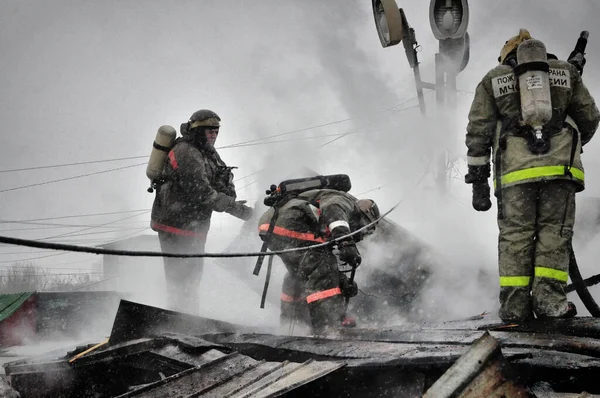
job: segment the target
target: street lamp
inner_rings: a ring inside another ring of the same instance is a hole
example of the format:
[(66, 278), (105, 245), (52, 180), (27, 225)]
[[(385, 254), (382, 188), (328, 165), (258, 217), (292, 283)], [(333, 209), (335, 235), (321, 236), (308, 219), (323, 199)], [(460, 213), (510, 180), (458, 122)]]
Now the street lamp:
[[(467, 31), (469, 19), (469, 9), (467, 0), (431, 0), (429, 12), (430, 25), (435, 38), (439, 40), (439, 52), (435, 54), (436, 85), (436, 101), (439, 105), (444, 104), (451, 109), (456, 107), (456, 77), (466, 66), (469, 60), (470, 48), (470, 41)], [(443, 193), (446, 188), (449, 175), (456, 160), (449, 150), (445, 150), (439, 159), (438, 179), (440, 187)], [(454, 120), (452, 111), (445, 118)]]
[(396, 45), (402, 40), (409, 65), (413, 70), (414, 74), (420, 110), (425, 115), (425, 107), (423, 91), (424, 84), (421, 79), (417, 54), (418, 45), (414, 29), (408, 23), (407, 19), (403, 10), (397, 7), (395, 0), (372, 0), (374, 20), (381, 43), (384, 48)]
[(399, 10), (396, 5), (394, 0), (372, 0), (375, 23), (381, 43), (384, 48), (398, 44), (402, 39), (404, 34), (403, 29), (401, 15)]
[[(436, 85), (446, 86), (454, 98), (454, 96), (456, 89), (456, 75), (464, 69), (468, 63), (470, 51), (470, 40), (467, 31), (469, 19), (469, 9), (467, 0), (430, 0), (429, 16), (431, 28), (435, 38), (439, 40), (439, 54), (436, 54)], [(444, 102), (444, 92), (438, 91), (438, 102)], [(450, 97), (449, 102), (455, 103), (455, 99)]]
[(429, 13), (430, 17), (430, 22), (433, 33), (436, 39), (441, 40), (463, 38), (467, 30), (469, 17), (469, 10), (467, 0), (431, 0)]

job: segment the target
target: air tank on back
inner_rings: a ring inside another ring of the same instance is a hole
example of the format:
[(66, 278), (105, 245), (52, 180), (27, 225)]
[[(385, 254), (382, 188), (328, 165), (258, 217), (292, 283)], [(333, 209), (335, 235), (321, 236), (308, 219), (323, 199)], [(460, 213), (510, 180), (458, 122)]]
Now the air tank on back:
[(521, 110), (523, 121), (528, 125), (532, 127), (537, 137), (541, 137), (541, 131), (544, 125), (548, 123), (552, 116), (552, 107), (550, 90), (546, 46), (542, 42), (534, 39), (529, 39), (520, 44), (517, 50), (517, 58), (518, 68), (525, 71), (518, 76), (521, 102)]
[(165, 166), (168, 153), (173, 146), (176, 138), (176, 131), (171, 125), (164, 125), (159, 127), (153, 145), (146, 171), (147, 176), (151, 182), (151, 186), (147, 191), (152, 192), (156, 182), (160, 180)]

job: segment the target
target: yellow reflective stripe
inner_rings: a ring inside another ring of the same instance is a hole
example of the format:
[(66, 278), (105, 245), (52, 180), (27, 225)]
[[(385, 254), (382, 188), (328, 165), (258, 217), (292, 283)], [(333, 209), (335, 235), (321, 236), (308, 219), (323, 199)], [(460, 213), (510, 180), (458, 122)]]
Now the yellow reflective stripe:
[(500, 286), (503, 287), (518, 287), (529, 286), (531, 277), (527, 276), (501, 276), (500, 279)]
[(555, 279), (567, 283), (569, 276), (568, 272), (555, 269), (551, 268), (541, 267), (535, 266), (535, 277), (542, 277)]
[[(507, 173), (501, 177), (501, 184), (507, 184), (540, 177), (565, 175), (565, 166), (542, 166), (540, 167), (535, 167), (529, 168)], [(571, 166), (570, 171), (575, 179), (583, 181), (584, 179), (584, 172), (580, 169)]]

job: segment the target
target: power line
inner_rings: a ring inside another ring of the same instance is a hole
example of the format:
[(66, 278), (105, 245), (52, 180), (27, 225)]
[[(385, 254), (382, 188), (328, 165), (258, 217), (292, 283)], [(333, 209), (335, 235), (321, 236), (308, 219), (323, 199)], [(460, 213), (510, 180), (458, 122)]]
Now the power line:
[(120, 275), (117, 275), (102, 279), (98, 281), (93, 282), (80, 286), (73, 288), (70, 292), (76, 291), (90, 286), (96, 285), (100, 283), (105, 282), (110, 280), (115, 279), (120, 277)]
[[(277, 143), (312, 139), (333, 136), (339, 137), (323, 145), (325, 145), (343, 137), (354, 133), (341, 133), (317, 136), (315, 137), (304, 137), (297, 139), (284, 140), (264, 142), (258, 142), (281, 136), (292, 134), (317, 128), (337, 124), (351, 120), (354, 118), (348, 118), (336, 121), (278, 134), (268, 137), (264, 137), (246, 141), (240, 143), (219, 147), (216, 149), (224, 149)], [(54, 183), (107, 173), (124, 169), (146, 165), (146, 162), (142, 163), (115, 168), (106, 170), (53, 180), (0, 190), (0, 193), (12, 191)], [(64, 164), (44, 166), (39, 166), (28, 168), (5, 170), (0, 172), (6, 172), (52, 168), (86, 164), (99, 163), (128, 159), (147, 158), (150, 156), (135, 156), (137, 157), (118, 158), (84, 162), (79, 162)], [(414, 100), (414, 97), (408, 100), (391, 108), (381, 111), (383, 112), (395, 109), (405, 103)]]
[(130, 222), (115, 226), (103, 226), (100, 224), (95, 225), (93, 224), (46, 224), (47, 226), (32, 227), (24, 228), (0, 229), (0, 232), (31, 231), (37, 231), (53, 229), (76, 228), (88, 227), (108, 229), (104, 232), (113, 232), (126, 230), (135, 228), (126, 226), (131, 225), (145, 223), (149, 224), (151, 220), (141, 220), (139, 221)]
[(28, 258), (13, 260), (4, 260), (0, 261), (0, 263), (11, 263), (26, 262), (28, 261), (40, 259), (52, 257), (69, 254), (71, 254), (67, 251), (65, 251), (61, 253), (50, 254), (45, 256), (41, 256)]
[(129, 210), (113, 212), (91, 213), (87, 213), (75, 215), (59, 216), (55, 217), (43, 218), (32, 219), (22, 220), (0, 220), (0, 224), (5, 223), (28, 223), (38, 221), (56, 220), (59, 219), (73, 218), (88, 217), (109, 215), (130, 213), (137, 212), (145, 211), (149, 211), (152, 209), (138, 209), (134, 210)]
[(40, 166), (36, 166), (24, 168), (10, 169), (0, 170), (0, 173), (18, 172), (25, 171), (55, 168), (93, 164), (109, 162), (127, 160), (131, 160), (144, 158), (148, 158), (150, 156), (136, 156), (116, 158), (100, 160), (85, 161), (79, 162), (60, 164)]
[(66, 265), (86, 263), (89, 265), (94, 265), (90, 262), (89, 258), (88, 260), (60, 263), (53, 263), (46, 265), (19, 265), (15, 264), (11, 265), (0, 265), (0, 272), (2, 272), (2, 269), (29, 269), (33, 267), (38, 269), (49, 270), (53, 269), (56, 270), (75, 270), (79, 271), (87, 268), (84, 267), (58, 267), (58, 265)]
[(265, 137), (262, 137), (246, 141), (239, 143), (233, 144), (226, 146), (216, 148), (219, 149), (224, 149), (231, 148), (239, 146), (245, 146), (245, 144), (254, 143), (254, 142), (266, 140), (283, 136), (297, 133), (319, 128), (333, 125), (341, 123), (352, 120), (353, 118), (344, 119), (304, 128), (299, 129), (273, 135)]
[(22, 277), (26, 278), (31, 277), (44, 277), (59, 276), (92, 275), (103, 274), (103, 272), (91, 272), (69, 273), (51, 273), (51, 272), (39, 274), (20, 273), (12, 274), (8, 273), (5, 271), (0, 271), (0, 278), (7, 278)]
[[(136, 230), (136, 231), (140, 229), (142, 227), (131, 227), (129, 228), (122, 228), (115, 231), (116, 230), (108, 231), (100, 231), (81, 233), (73, 233), (73, 235), (65, 236), (68, 238), (78, 238), (84, 236), (97, 235), (113, 233), (118, 232), (123, 232)], [(37, 240), (54, 240), (58, 238), (53, 237), (49, 237), (47, 238), (40, 238)], [(103, 238), (97, 238), (101, 240)], [(92, 227), (90, 229), (94, 228), (96, 227)], [(5, 253), (0, 253), (0, 255)]]
[[(49, 165), (36, 166), (21, 168), (0, 170), (0, 173), (18, 172), (45, 169), (85, 165), (127, 160), (144, 159), (150, 158), (148, 155), (133, 156), (106, 159), (86, 161)], [(347, 118), (293, 130), (287, 132), (275, 134), (270, 136), (253, 139), (219, 147), (216, 149), (224, 149), (247, 146), (262, 141), (306, 131), (312, 130), (342, 123), (356, 119), (354, 118)], [(385, 109), (379, 112), (385, 112), (396, 109), (407, 103), (416, 99), (418, 97), (413, 97), (390, 108)], [(123, 169), (121, 168), (116, 168), (94, 173), (71, 177), (66, 179), (78, 178), (97, 174), (110, 172)], [(38, 184), (32, 184), (31, 186), (46, 184), (66, 180), (61, 178), (60, 180), (50, 181)], [(29, 187), (28, 186), (4, 190), (0, 190), (2, 192)], [(143, 163), (124, 167), (123, 168), (140, 166), (147, 163)], [(457, 90), (465, 93), (474, 94), (463, 90)], [(273, 142), (266, 142), (263, 144), (268, 144)], [(275, 141), (278, 142), (289, 142), (287, 141)]]
[(79, 175), (60, 179), (48, 181), (16, 187), (0, 190), (0, 193), (28, 188), (38, 186), (59, 182), (64, 181), (76, 179), (84, 177), (106, 173), (144, 165), (147, 163), (142, 163), (120, 167), (96, 172)]
[(325, 242), (303, 247), (267, 252), (222, 253), (193, 253), (189, 254), (161, 252), (145, 251), (118, 250), (94, 247), (79, 246), (54, 243), (0, 236), (0, 243), (5, 243), (30, 247), (54, 249), (95, 254), (124, 256), (141, 257), (165, 257), (188, 258), (227, 258), (250, 257), (258, 257), (271, 256), (295, 252), (300, 252), (334, 245), (373, 226), (386, 216), (396, 209), (403, 202), (401, 200), (378, 218), (374, 221), (352, 232), (340, 237)]
[(268, 168), (264, 168), (257, 171), (239, 178), (233, 180), (234, 183), (241, 180), (252, 176), (260, 173), (266, 170)]
[(375, 188), (371, 189), (368, 190), (357, 194), (354, 196), (358, 196), (375, 191), (380, 189), (384, 187), (389, 185), (391, 183), (387, 183), (385, 184), (384, 184)]
[[(79, 236), (78, 233), (88, 231), (98, 227), (94, 226), (90, 227), (84, 228), (79, 230), (65, 233), (51, 236), (37, 239), (40, 240), (44, 240), (51, 239), (68, 236), (72, 237), (75, 236)], [(113, 224), (122, 221), (140, 216), (149, 212), (149, 210), (144, 210), (137, 214), (120, 219), (101, 224), (100, 226), (105, 226)]]

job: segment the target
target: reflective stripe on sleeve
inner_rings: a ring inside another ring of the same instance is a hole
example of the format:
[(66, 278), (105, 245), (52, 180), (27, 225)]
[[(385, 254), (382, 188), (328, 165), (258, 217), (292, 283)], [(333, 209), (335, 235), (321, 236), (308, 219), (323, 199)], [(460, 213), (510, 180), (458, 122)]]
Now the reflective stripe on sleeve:
[(328, 298), (337, 295), (341, 295), (342, 293), (340, 287), (335, 287), (337, 288), (334, 288), (318, 292), (308, 295), (306, 299), (308, 304), (309, 303), (310, 303)]
[(291, 296), (283, 292), (282, 292), (280, 297), (281, 301), (288, 302), (297, 302), (302, 301), (302, 297), (297, 297)]
[(329, 224), (329, 230), (331, 231), (336, 228), (339, 227), (345, 227), (349, 229), (350, 229), (350, 226), (348, 222), (343, 220), (337, 220), (339, 221), (334, 221)]
[(487, 156), (481, 156), (477, 157), (467, 156), (467, 164), (471, 166), (482, 166), (486, 165), (490, 163), (490, 155), (485, 155)]
[(171, 165), (174, 170), (178, 169), (179, 166), (175, 156), (175, 154), (173, 150), (171, 150), (168, 154), (168, 155), (170, 162)]

